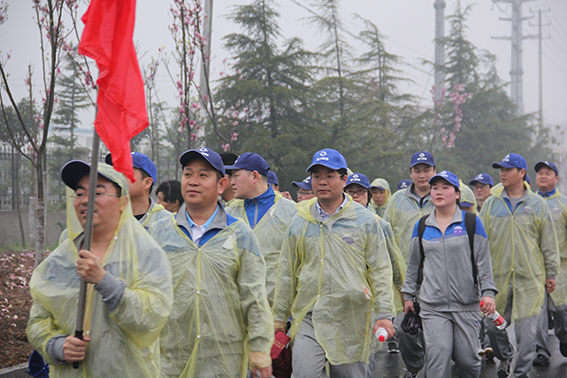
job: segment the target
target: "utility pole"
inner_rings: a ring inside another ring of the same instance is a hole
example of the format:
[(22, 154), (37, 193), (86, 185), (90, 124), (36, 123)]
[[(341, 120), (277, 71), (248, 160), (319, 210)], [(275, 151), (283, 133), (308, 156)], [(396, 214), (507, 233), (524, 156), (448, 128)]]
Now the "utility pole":
[[(208, 59), (202, 62), (200, 77), (200, 88), (201, 98), (205, 98), (204, 95), (208, 96), (209, 90), (208, 83), (210, 80), (210, 58), (212, 39), (212, 30), (213, 8), (213, 0), (205, 0), (205, 5), (204, 10), (205, 16), (203, 20), (203, 34), (206, 39), (206, 44), (204, 50), (205, 54)], [(202, 107), (200, 113), (201, 118), (204, 119), (207, 117), (206, 107), (208, 107), (208, 101), (202, 101), (201, 102)], [(205, 133), (204, 128), (197, 131), (198, 140), (202, 140)]]
[(539, 93), (539, 117), (540, 125), (543, 125), (543, 61), (542, 57), (543, 55), (542, 42), (543, 38), (542, 27), (551, 25), (551, 22), (542, 25), (542, 12), (549, 12), (549, 10), (543, 10), (539, 9), (541, 10), (535, 11), (529, 10), (533, 13), (538, 13), (538, 49), (538, 55), (539, 81), (538, 85)]
[(435, 101), (439, 102), (441, 98), (444, 87), (444, 80), (445, 72), (441, 67), (444, 63), (444, 46), (440, 39), (444, 38), (444, 10), (446, 6), (446, 2), (443, 0), (435, 0), (434, 7), (436, 11), (435, 44)]
[(533, 17), (522, 18), (522, 3), (533, 0), (492, 0), (495, 2), (510, 3), (512, 6), (512, 18), (500, 18), (501, 20), (510, 21), (512, 22), (512, 30), (511, 37), (491, 37), (494, 39), (511, 40), (512, 44), (511, 59), (511, 69), (510, 73), (511, 77), (511, 96), (518, 107), (519, 113), (523, 115), (523, 63), (522, 52), (523, 54), (522, 43), (523, 39), (534, 38), (538, 36), (532, 35), (522, 36), (522, 21)]

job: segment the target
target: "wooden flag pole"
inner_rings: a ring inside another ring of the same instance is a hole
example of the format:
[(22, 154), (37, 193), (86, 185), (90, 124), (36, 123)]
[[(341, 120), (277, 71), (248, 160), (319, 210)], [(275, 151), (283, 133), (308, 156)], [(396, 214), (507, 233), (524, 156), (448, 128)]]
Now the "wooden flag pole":
[[(93, 139), (89, 177), (89, 198), (87, 206), (87, 215), (84, 233), (85, 236), (82, 249), (90, 251), (92, 242), (94, 209), (96, 196), (95, 196), (98, 174), (98, 166), (100, 142), (100, 138), (97, 133), (95, 127), (93, 135)], [(85, 311), (87, 288), (87, 283), (81, 279), (78, 306), (76, 324), (75, 337), (83, 341)], [(79, 362), (73, 362), (73, 369), (78, 369), (79, 365)], [(96, 111), (95, 113), (95, 120), (96, 118)]]

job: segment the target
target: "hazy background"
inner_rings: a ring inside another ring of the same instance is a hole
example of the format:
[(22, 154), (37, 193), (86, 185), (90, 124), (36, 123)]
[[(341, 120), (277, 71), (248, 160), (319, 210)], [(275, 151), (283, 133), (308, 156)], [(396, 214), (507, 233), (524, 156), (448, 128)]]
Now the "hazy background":
[[(342, 2), (341, 15), (349, 32), (356, 35), (361, 29), (361, 22), (354, 20), (353, 15), (358, 14), (373, 21), (388, 38), (385, 44), (387, 50), (404, 58), (408, 65), (401, 67), (414, 82), (399, 89), (421, 97), (421, 106), (428, 106), (431, 102), (430, 89), (434, 82), (431, 67), (422, 65), (422, 60), (434, 60), (435, 17), (434, 0), (351, 0)], [(522, 9), (524, 17), (535, 15), (529, 10), (550, 9), (543, 16), (543, 23), (552, 23), (542, 30), (545, 38), (543, 48), (543, 79), (544, 119), (546, 124), (567, 126), (567, 0), (539, 0), (525, 2)], [(9, 19), (0, 29), (0, 49), (3, 59), (8, 53), (12, 55), (5, 69), (11, 74), (9, 81), (17, 100), (25, 95), (24, 77), (29, 63), (33, 65), (35, 73), (34, 82), (36, 89), (41, 86), (40, 66), (39, 33), (33, 19), (35, 14), (31, 6), (32, 0), (9, 0)], [(467, 22), (469, 39), (480, 49), (486, 49), (497, 56), (499, 73), (503, 80), (510, 80), (511, 41), (493, 40), (491, 36), (510, 36), (512, 22), (499, 20), (500, 17), (511, 17), (511, 5), (487, 0), (474, 1), (462, 0), (461, 5), (475, 4)], [(159, 47), (165, 47), (165, 51), (171, 51), (173, 44), (168, 28), (171, 21), (169, 15), (170, 1), (158, 0), (138, 0), (136, 27), (134, 39), (138, 49), (141, 67), (147, 66), (152, 56), (157, 57)], [(309, 13), (289, 0), (276, 1), (278, 11), (282, 14), (279, 20), (282, 34), (286, 39), (297, 36), (303, 40), (307, 49), (315, 51), (323, 39), (305, 20)], [(224, 48), (222, 37), (239, 29), (226, 18), (236, 4), (248, 4), (248, 0), (214, 0), (212, 51), (212, 80), (219, 78), (219, 73), (224, 70), (223, 59), (230, 57)], [(526, 113), (538, 111), (538, 39), (527, 39), (523, 41), (524, 62), (524, 108)], [(157, 77), (160, 99), (174, 105), (175, 88), (164, 69), (160, 67)], [(524, 35), (537, 34), (537, 16), (522, 23)], [(453, 13), (457, 2), (453, 0), (446, 0), (445, 17)], [(88, 128), (94, 115), (83, 114), (83, 128)], [(449, 34), (449, 26), (446, 21), (444, 33)], [(357, 47), (357, 43), (353, 38), (352, 45)], [(41, 98), (39, 91), (35, 96)]]

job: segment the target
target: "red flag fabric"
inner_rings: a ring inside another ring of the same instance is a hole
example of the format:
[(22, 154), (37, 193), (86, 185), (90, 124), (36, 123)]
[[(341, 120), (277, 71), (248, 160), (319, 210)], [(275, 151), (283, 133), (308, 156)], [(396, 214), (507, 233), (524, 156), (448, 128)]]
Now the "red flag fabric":
[(135, 20), (136, 0), (92, 0), (86, 12), (81, 19), (85, 25), (79, 45), (78, 52), (95, 60), (99, 69), (97, 105), (98, 109), (95, 121), (95, 128), (101, 139), (111, 152), (114, 168), (118, 171), (124, 173), (130, 180), (134, 181), (130, 144), (130, 140), (149, 125), (145, 101), (144, 85), (139, 66), (133, 41), (133, 35)]

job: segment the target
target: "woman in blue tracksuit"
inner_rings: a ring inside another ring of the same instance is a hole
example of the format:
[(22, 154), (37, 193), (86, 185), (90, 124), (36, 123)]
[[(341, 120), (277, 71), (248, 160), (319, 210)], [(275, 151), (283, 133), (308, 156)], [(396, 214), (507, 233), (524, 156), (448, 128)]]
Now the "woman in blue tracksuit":
[[(426, 219), (420, 247), (419, 222), (415, 226), (412, 237), (410, 255), (405, 282), (402, 289), (404, 296), (404, 311), (413, 310), (413, 298), (417, 297), (421, 306), (420, 315), (422, 319), (426, 350), (426, 376), (438, 378), (450, 378), (450, 359), (453, 358), (460, 372), (460, 377), (479, 378), (481, 367), (480, 357), (477, 352), (480, 346), (478, 337), (481, 318), (480, 308), (485, 313), (491, 314), (495, 311), (494, 296), (498, 293), (493, 279), (488, 239), (481, 221), (477, 216), (474, 223), (473, 256), (465, 223), (465, 212), (459, 208), (460, 187), (459, 180), (452, 172), (444, 171), (430, 178), (432, 202), (436, 210)], [(476, 266), (477, 277), (474, 277), (473, 262)], [(418, 279), (420, 269), (423, 278), (420, 283)], [(483, 307), (479, 308), (480, 300), (484, 301)]]

